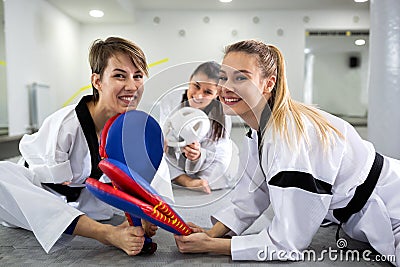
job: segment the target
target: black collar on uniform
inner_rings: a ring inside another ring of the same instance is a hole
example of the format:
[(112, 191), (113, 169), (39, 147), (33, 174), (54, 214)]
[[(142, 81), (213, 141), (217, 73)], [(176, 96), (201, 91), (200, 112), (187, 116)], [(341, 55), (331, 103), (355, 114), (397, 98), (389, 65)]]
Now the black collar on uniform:
[(250, 126), (249, 129), (247, 133), (246, 134), (247, 137), (251, 139), (252, 139), (252, 129)]
[(266, 104), (263, 110), (261, 115), (259, 129), (258, 131), (260, 132), (261, 136), (264, 134), (266, 127), (267, 124), (271, 116), (271, 110), (268, 104)]
[[(259, 137), (259, 143), (261, 139), (260, 137), (264, 134), (267, 123), (270, 118), (271, 114), (271, 110), (268, 104), (266, 104), (262, 112), (260, 120), (259, 129), (257, 132), (257, 133)], [(247, 137), (252, 138), (252, 128), (249, 128), (248, 132), (246, 134)]]
[(266, 176), (266, 175), (263, 168), (262, 161), (262, 146), (263, 148), (262, 138), (265, 132), (268, 121), (270, 119), (271, 113), (270, 105), (266, 104), (263, 110), (261, 115), (259, 128), (257, 132), (258, 138), (258, 146), (259, 162), (261, 170), (265, 178)]
[[(75, 108), (75, 112), (85, 136), (85, 138), (88, 144), (89, 150), (91, 157), (91, 172), (90, 177), (98, 179), (102, 176), (102, 171), (98, 168), (98, 164), (100, 160), (99, 147), (97, 136), (94, 123), (86, 103), (92, 100), (92, 96), (88, 95), (83, 97)], [(72, 202), (76, 201), (79, 197), (83, 187), (70, 187), (63, 184), (59, 184), (47, 183), (43, 184), (50, 188), (63, 195), (67, 197), (67, 202)]]
[(97, 136), (94, 122), (89, 110), (86, 104), (91, 101), (93, 96), (92, 95), (88, 95), (83, 97), (75, 108), (75, 111), (80, 124), (85, 136), (89, 149), (91, 157), (91, 172), (90, 177), (97, 179), (101, 177), (103, 173), (98, 167), (99, 161), (100, 163), (99, 145)]

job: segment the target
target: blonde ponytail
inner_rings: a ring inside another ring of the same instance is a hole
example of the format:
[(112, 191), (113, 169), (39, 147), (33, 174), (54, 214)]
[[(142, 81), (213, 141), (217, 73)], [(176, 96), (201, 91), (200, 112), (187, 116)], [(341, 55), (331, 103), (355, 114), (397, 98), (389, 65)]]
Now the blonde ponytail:
[(273, 98), (272, 113), (269, 125), (272, 125), (274, 133), (277, 133), (284, 137), (287, 142), (291, 145), (291, 141), (289, 136), (288, 121), (289, 113), (293, 120), (296, 133), (297, 141), (304, 137), (308, 143), (304, 122), (302, 117), (304, 116), (308, 118), (316, 128), (317, 133), (325, 148), (334, 141), (333, 132), (343, 139), (343, 135), (324, 117), (320, 113), (317, 108), (303, 104), (292, 99), (288, 90), (286, 77), (285, 64), (283, 56), (280, 50), (276, 47), (272, 45), (268, 45), (276, 61), (276, 73), (277, 81), (274, 90), (275, 94)]

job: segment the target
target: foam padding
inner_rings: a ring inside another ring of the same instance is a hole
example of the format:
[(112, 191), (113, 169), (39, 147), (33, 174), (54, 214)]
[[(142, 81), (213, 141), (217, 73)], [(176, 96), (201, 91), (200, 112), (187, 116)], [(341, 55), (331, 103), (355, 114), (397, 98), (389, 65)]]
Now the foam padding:
[(98, 181), (98, 180), (89, 177), (86, 181), (86, 185), (89, 191), (101, 200), (119, 209), (126, 211), (132, 216), (144, 219), (172, 233), (182, 235), (187, 235), (191, 233), (191, 229), (183, 222), (178, 218), (172, 219), (159, 211), (155, 205), (155, 207), (146, 203), (141, 200), (130, 195), (111, 186)]
[(119, 162), (111, 159), (105, 159), (100, 162), (99, 166), (102, 171), (110, 178), (115, 186), (120, 190), (137, 198), (154, 207), (157, 207), (157, 210), (166, 216), (173, 220), (177, 217), (183, 224), (183, 220), (164, 200), (141, 176), (126, 166)]
[(126, 165), (131, 169), (138, 173), (146, 180), (151, 183), (162, 159), (163, 153), (163, 144), (164, 144), (162, 131), (157, 121), (151, 116), (143, 111), (131, 110), (116, 117), (113, 121), (107, 132), (105, 151), (107, 157), (118, 161)]
[[(188, 235), (193, 231), (182, 219), (163, 199), (150, 184), (154, 177), (161, 162), (163, 155), (163, 135), (160, 127), (155, 119), (145, 112), (136, 110), (132, 110), (121, 114), (117, 114), (108, 120), (101, 134), (100, 143), (100, 154), (102, 158), (98, 166), (112, 181), (113, 186), (108, 185), (91, 178), (86, 179), (86, 183), (88, 190), (101, 200), (119, 209), (124, 210), (131, 225), (139, 226), (141, 223), (140, 219), (144, 219), (172, 233)], [(151, 242), (150, 238), (144, 242)]]

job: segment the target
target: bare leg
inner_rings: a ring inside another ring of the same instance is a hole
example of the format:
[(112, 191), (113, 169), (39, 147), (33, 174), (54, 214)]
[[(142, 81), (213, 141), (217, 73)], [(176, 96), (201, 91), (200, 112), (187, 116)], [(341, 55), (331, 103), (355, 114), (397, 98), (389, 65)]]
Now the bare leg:
[(183, 174), (172, 180), (176, 183), (189, 189), (199, 191), (206, 192), (204, 193), (210, 194), (211, 192), (211, 190), (208, 184), (208, 181), (204, 179), (198, 179), (187, 176), (189, 175)]
[(96, 221), (92, 219), (85, 215), (81, 215), (79, 219), (75, 228), (73, 234), (86, 237), (95, 239), (106, 245), (111, 245), (116, 247), (124, 251), (129, 255), (132, 256), (140, 253), (144, 243), (144, 231), (142, 227), (138, 227), (130, 226), (128, 222), (126, 221), (119, 225), (115, 226), (108, 224), (103, 224)]

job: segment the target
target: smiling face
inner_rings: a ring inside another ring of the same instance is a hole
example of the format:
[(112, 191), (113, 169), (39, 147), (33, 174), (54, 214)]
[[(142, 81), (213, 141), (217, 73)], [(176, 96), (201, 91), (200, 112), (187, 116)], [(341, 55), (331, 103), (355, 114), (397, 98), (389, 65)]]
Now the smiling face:
[(143, 79), (144, 73), (133, 64), (129, 56), (120, 53), (108, 59), (108, 64), (104, 71), (103, 75), (97, 74), (96, 73), (92, 74), (92, 84), (99, 92), (99, 102), (96, 104), (101, 107), (110, 116), (118, 113), (122, 113), (128, 110), (136, 109), (141, 99), (144, 90), (143, 83)]
[(231, 52), (225, 56), (220, 71), (219, 92), (220, 99), (224, 106), (224, 112), (230, 115), (240, 115), (245, 121), (247, 117), (254, 117), (254, 113), (259, 112), (264, 107), (269, 96), (265, 89), (266, 81), (261, 75), (256, 56), (251, 55), (243, 52)]
[(209, 105), (213, 99), (217, 98), (217, 85), (215, 80), (210, 78), (204, 73), (197, 73), (191, 78), (188, 90), (187, 91), (187, 97), (189, 102), (189, 106), (194, 108), (203, 109)]

